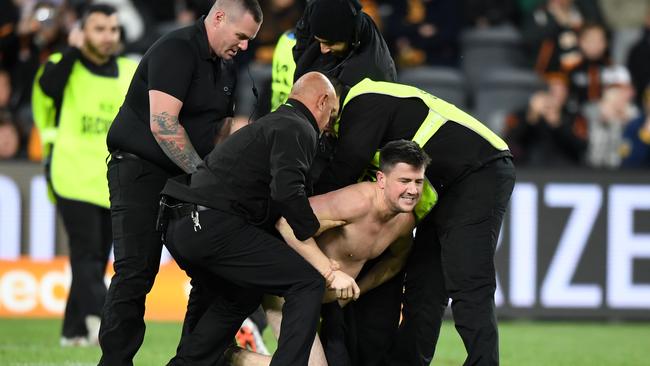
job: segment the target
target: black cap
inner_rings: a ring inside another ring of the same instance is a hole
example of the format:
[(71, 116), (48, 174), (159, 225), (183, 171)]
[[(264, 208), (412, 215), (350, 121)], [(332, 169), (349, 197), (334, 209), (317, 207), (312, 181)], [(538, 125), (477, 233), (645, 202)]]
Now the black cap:
[(313, 9), (309, 20), (312, 33), (316, 37), (333, 42), (352, 42), (354, 35), (356, 24), (356, 18), (349, 0), (315, 0), (313, 4)]

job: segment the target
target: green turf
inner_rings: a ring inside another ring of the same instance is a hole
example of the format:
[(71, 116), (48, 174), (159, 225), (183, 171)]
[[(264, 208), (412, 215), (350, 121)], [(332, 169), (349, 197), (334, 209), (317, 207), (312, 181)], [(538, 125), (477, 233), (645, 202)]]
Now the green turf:
[[(548, 366), (569, 366), (590, 365), (625, 366), (648, 365), (646, 353), (650, 347), (650, 323), (602, 324), (598, 323), (538, 322), (502, 322), (500, 328), (501, 360), (503, 365)], [(51, 366), (58, 365), (77, 366), (96, 365), (101, 351), (96, 347), (82, 348), (62, 348), (58, 346), (58, 335), (61, 320), (0, 319), (0, 366)], [(164, 365), (174, 353), (181, 325), (176, 323), (149, 322), (144, 343), (134, 361), (135, 365)], [(443, 327), (436, 356), (432, 365), (461, 365), (465, 356), (462, 344), (452, 325), (447, 321)], [(265, 339), (271, 339), (270, 334), (265, 333)]]

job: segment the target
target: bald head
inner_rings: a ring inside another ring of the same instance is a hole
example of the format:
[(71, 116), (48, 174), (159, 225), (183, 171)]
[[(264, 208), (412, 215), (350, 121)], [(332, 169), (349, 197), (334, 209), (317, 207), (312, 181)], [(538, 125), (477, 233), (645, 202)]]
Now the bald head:
[(318, 72), (309, 72), (300, 77), (293, 85), (289, 98), (296, 99), (305, 105), (311, 112), (315, 118), (320, 129), (325, 129), (332, 116), (337, 114), (338, 110), (339, 101), (333, 86), (326, 76)]

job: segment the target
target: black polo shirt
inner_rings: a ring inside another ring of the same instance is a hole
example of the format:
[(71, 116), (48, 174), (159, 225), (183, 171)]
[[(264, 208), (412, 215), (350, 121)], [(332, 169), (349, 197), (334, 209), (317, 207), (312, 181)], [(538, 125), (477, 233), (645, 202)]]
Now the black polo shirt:
[(252, 124), (240, 129), (213, 150), (198, 167), (196, 173), (169, 180), (163, 191), (167, 195), (183, 201), (195, 203), (232, 213), (246, 218), (249, 223), (263, 227), (273, 227), (280, 215), (286, 218), (298, 239), (304, 240), (314, 235), (319, 227), (319, 223), (309, 204), (305, 184), (306, 176), (315, 155), (318, 141), (318, 126), (309, 109), (297, 100), (289, 99), (286, 104)]
[(158, 90), (173, 96), (183, 102), (178, 121), (185, 129), (193, 146), (201, 158), (208, 154), (215, 145), (214, 140), (224, 118), (233, 115), (234, 91), (236, 84), (236, 70), (233, 62), (223, 60), (214, 56), (208, 43), (203, 17), (193, 25), (172, 32), (162, 37), (146, 52), (135, 73), (124, 102), (109, 131), (107, 141), (109, 151), (119, 150), (135, 154), (165, 169), (171, 174), (181, 174), (182, 170), (167, 157), (154, 138), (150, 128), (149, 90)]

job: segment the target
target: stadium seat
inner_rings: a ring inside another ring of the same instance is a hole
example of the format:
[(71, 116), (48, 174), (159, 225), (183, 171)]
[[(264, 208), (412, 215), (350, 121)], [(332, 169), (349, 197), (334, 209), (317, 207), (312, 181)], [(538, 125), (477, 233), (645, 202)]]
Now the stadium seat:
[(508, 25), (503, 26), (477, 29), (479, 28), (470, 29), (465, 31), (461, 34), (461, 66), (470, 87), (474, 88), (480, 83), (481, 79), (493, 69), (509, 67), (513, 68), (526, 66), (526, 58), (524, 52), (522, 38), (521, 34), (515, 27)]
[(475, 116), (489, 127), (500, 136), (503, 129), (504, 120), (507, 114), (521, 108), (526, 106), (530, 96), (535, 92), (544, 88), (545, 84), (539, 76), (531, 70), (525, 69), (499, 69), (489, 73), (482, 80), (476, 90), (475, 99)]
[(404, 84), (415, 86), (429, 93), (456, 105), (461, 108), (467, 107), (467, 99), (465, 79), (462, 73), (456, 69), (444, 67), (429, 67), (425, 66), (400, 70), (398, 74), (398, 82)]
[(610, 47), (613, 63), (622, 65), (626, 64), (630, 50), (639, 40), (641, 38), (642, 34), (640, 29), (632, 28), (627, 28), (623, 29), (619, 29), (614, 31), (612, 35)]

